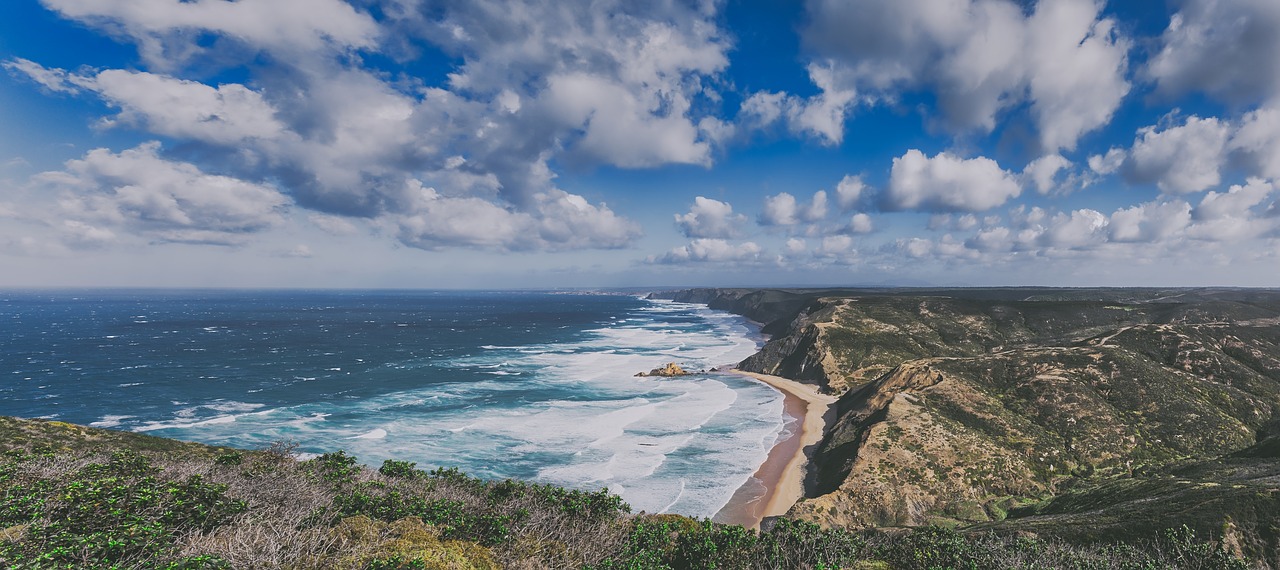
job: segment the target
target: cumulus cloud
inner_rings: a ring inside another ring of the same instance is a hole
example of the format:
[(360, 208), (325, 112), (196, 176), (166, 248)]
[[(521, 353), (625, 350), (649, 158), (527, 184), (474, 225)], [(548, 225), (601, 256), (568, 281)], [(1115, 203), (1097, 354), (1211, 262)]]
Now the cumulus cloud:
[(1195, 91), (1203, 92), (1233, 104), (1253, 104), (1280, 97), (1280, 60), (1274, 56), (1280, 52), (1280, 4), (1270, 0), (1186, 0), (1179, 3), (1179, 11), (1174, 14), (1160, 40), (1160, 51), (1151, 58), (1144, 71), (1147, 76), (1156, 82), (1159, 91), (1170, 96)]
[(244, 44), (253, 49), (274, 51), (284, 55), (328, 49), (370, 48), (375, 46), (379, 31), (375, 20), (341, 0), (242, 0), (235, 2), (216, 0), (144, 0), (129, 2), (102, 2), (95, 0), (42, 0), (43, 4), (64, 17), (107, 28), (114, 33), (125, 35), (137, 42), (144, 57), (153, 65), (168, 67), (192, 57), (203, 50), (194, 40), (192, 32), (207, 31)]
[(1026, 165), (1023, 175), (1029, 179), (1040, 194), (1048, 194), (1060, 187), (1060, 182), (1056, 179), (1059, 172), (1070, 167), (1071, 162), (1059, 154), (1051, 154), (1039, 158)]
[(1081, 209), (1066, 213), (1060, 213), (1051, 218), (1047, 227), (1040, 237), (1042, 244), (1049, 247), (1070, 249), (1085, 248), (1097, 245), (1105, 240), (1109, 218), (1100, 212), (1090, 209)]
[(819, 246), (814, 253), (818, 256), (823, 257), (836, 257), (854, 255), (856, 256), (857, 252), (854, 246), (855, 242), (852, 237), (845, 235), (824, 236)]
[(820, 88), (820, 93), (807, 99), (780, 92), (757, 92), (745, 99), (740, 107), (740, 119), (754, 128), (763, 128), (782, 121), (791, 133), (815, 138), (827, 145), (838, 145), (843, 141), (845, 120), (857, 100), (857, 89), (838, 86), (834, 68), (828, 65), (809, 64), (808, 71), (811, 81)]
[(157, 134), (224, 144), (234, 144), (250, 138), (276, 138), (287, 129), (276, 117), (276, 111), (259, 93), (239, 84), (224, 84), (215, 88), (201, 83), (152, 73), (120, 70), (107, 70), (91, 75), (72, 74), (60, 69), (49, 69), (29, 60), (15, 59), (4, 63), (5, 67), (23, 74), (54, 91), (72, 94), (87, 90), (97, 94), (108, 104), (121, 110), (114, 118), (102, 120), (104, 125), (126, 124), (143, 128)]
[(1111, 148), (1105, 154), (1097, 155), (1091, 155), (1087, 162), (1090, 169), (1095, 173), (1101, 175), (1106, 175), (1114, 173), (1122, 167), (1127, 156), (1126, 150), (1121, 148)]
[(793, 255), (797, 255), (806, 251), (808, 246), (806, 241), (804, 239), (792, 237), (786, 240), (785, 247), (786, 252)]
[(1229, 144), (1229, 149), (1240, 155), (1251, 170), (1258, 175), (1270, 178), (1280, 178), (1280, 107), (1271, 106), (1247, 113), (1242, 119), (1239, 128), (1233, 135)]
[(1164, 193), (1183, 194), (1200, 191), (1218, 185), (1221, 181), (1220, 172), (1226, 160), (1226, 146), (1229, 134), (1229, 126), (1215, 118), (1202, 119), (1192, 115), (1181, 125), (1159, 130), (1154, 126), (1141, 129), (1124, 165), (1124, 174), (1129, 181), (1135, 183), (1155, 183)]
[(1191, 224), (1191, 205), (1178, 199), (1165, 202), (1150, 202), (1127, 208), (1121, 208), (1112, 213), (1109, 219), (1110, 238), (1114, 241), (1123, 242), (1140, 242), (1147, 243), (1156, 242), (1177, 235)]
[(1243, 185), (1233, 185), (1225, 192), (1210, 191), (1206, 194), (1199, 205), (1195, 208), (1194, 215), (1197, 220), (1215, 220), (1227, 218), (1243, 218), (1248, 216), (1249, 210), (1264, 203), (1275, 189), (1274, 183), (1256, 178), (1251, 178)]
[(998, 206), (1019, 195), (1022, 190), (1015, 175), (1000, 168), (996, 161), (983, 157), (964, 159), (945, 152), (929, 158), (918, 150), (914, 149), (894, 160), (888, 188), (883, 197), (885, 207), (890, 210), (959, 211), (983, 211)]
[(760, 260), (763, 250), (759, 245), (751, 241), (735, 243), (722, 239), (705, 238), (692, 240), (688, 245), (675, 248), (660, 256), (651, 256), (646, 260), (650, 263), (665, 264), (752, 262)]
[(1253, 178), (1242, 185), (1234, 185), (1224, 192), (1209, 191), (1191, 214), (1196, 222), (1188, 230), (1189, 235), (1197, 239), (1218, 242), (1239, 242), (1256, 238), (1276, 231), (1280, 226), (1280, 220), (1256, 210), (1272, 195), (1276, 188), (1275, 183)]
[(807, 205), (799, 202), (792, 194), (784, 192), (765, 198), (763, 209), (758, 220), (759, 224), (765, 226), (793, 226), (805, 223), (814, 223), (823, 220), (827, 215), (827, 195), (825, 191), (817, 191)]
[(860, 176), (851, 175), (847, 175), (837, 184), (836, 191), (837, 203), (842, 211), (848, 211), (852, 209), (857, 205), (868, 188)]
[(851, 217), (848, 225), (845, 231), (855, 234), (867, 234), (874, 231), (874, 225), (870, 216), (864, 213), (857, 213)]
[(746, 220), (746, 216), (741, 214), (734, 214), (732, 204), (698, 196), (687, 214), (675, 215), (675, 222), (685, 236), (691, 238), (730, 238), (737, 237), (740, 233), (740, 227)]
[(626, 85), (609, 78), (580, 73), (552, 76), (541, 101), (549, 115), (568, 126), (581, 129), (583, 135), (573, 145), (578, 155), (623, 167), (649, 167), (669, 163), (707, 164), (709, 160), (710, 147), (707, 142), (699, 140), (697, 127), (686, 118), (678, 115), (655, 116), (653, 107), (637, 97), (635, 92)]
[[(61, 204), (65, 212), (82, 223), (124, 227), (160, 241), (203, 243), (230, 245), (242, 243), (246, 234), (263, 231), (283, 222), (282, 213), (291, 201), (275, 188), (230, 177), (205, 173), (193, 164), (168, 160), (159, 155), (160, 143), (150, 142), (117, 154), (103, 148), (92, 150), (81, 159), (67, 161), (64, 170), (43, 173), (36, 179), (67, 192)], [(80, 234), (106, 238), (106, 233), (87, 232), (89, 226), (79, 226)]]
[[(431, 5), (411, 0), (383, 5), (376, 18), (342, 0), (144, 1), (124, 4), (68, 0), (47, 0), (45, 4), (65, 17), (135, 42), (150, 70), (69, 73), (18, 59), (4, 66), (58, 92), (90, 91), (120, 111), (103, 122), (200, 144), (198, 156), (215, 159), (219, 170), (252, 184), (277, 184), (299, 206), (333, 218), (366, 218), (392, 225), (403, 243), (416, 247), (515, 248), (514, 228), (535, 233), (525, 244), (552, 249), (575, 247), (617, 247), (639, 235), (638, 227), (602, 204), (593, 205), (556, 187), (552, 164), (607, 165), (638, 169), (672, 163), (710, 165), (713, 148), (731, 137), (735, 127), (715, 116), (719, 76), (727, 66), (731, 40), (718, 28), (717, 4), (598, 2), (576, 6), (541, 0), (507, 2), (495, 0)], [(427, 41), (459, 61), (442, 85), (429, 86), (435, 79), (414, 77), (409, 66), (399, 75), (367, 66), (358, 54), (373, 53), (412, 61), (415, 41)], [(241, 84), (207, 85), (188, 78), (187, 71), (237, 69), (249, 77)], [(440, 217), (447, 212), (476, 214), (494, 234), (479, 236)], [(415, 183), (433, 190), (428, 197)]]
[(531, 211), (516, 211), (496, 203), (475, 197), (447, 197), (414, 181), (410, 192), (416, 196), (407, 212), (396, 217), (400, 240), (407, 245), (424, 249), (434, 249), (462, 245), (500, 250), (611, 248), (625, 247), (642, 234), (638, 225), (617, 215), (605, 205), (592, 205), (580, 196), (554, 190), (534, 197), (538, 205)]
[(802, 30), (803, 39), (821, 60), (832, 62), (830, 90), (863, 94), (867, 98), (892, 100), (900, 90), (927, 89), (936, 95), (945, 121), (958, 130), (993, 130), (998, 112), (1026, 102), (1039, 131), (1041, 144), (1046, 150), (1073, 149), (1079, 137), (1106, 124), (1131, 87), (1125, 78), (1130, 41), (1120, 36), (1113, 20), (1100, 16), (1104, 3), (1093, 0), (1040, 0), (1029, 15), (1012, 0), (958, 0), (942, 3), (925, 0), (882, 2), (871, 0), (810, 0), (807, 4), (810, 24)]

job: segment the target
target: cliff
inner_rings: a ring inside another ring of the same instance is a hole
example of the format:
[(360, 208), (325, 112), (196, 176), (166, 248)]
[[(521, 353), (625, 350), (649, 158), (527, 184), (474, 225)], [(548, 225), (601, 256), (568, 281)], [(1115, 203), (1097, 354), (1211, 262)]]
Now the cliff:
[[(1276, 529), (1280, 527), (1280, 461), (1275, 458), (1280, 421), (1280, 292), (1224, 289), (990, 289), (986, 290), (872, 290), (770, 291), (768, 296), (741, 290), (701, 290), (686, 297), (749, 316), (791, 314), (789, 323), (771, 322), (775, 337), (740, 367), (814, 383), (841, 395), (832, 425), (811, 456), (805, 497), (788, 514), (830, 526), (980, 525), (983, 529), (1024, 530), (1075, 537), (1130, 536), (1185, 524), (1201, 532), (1230, 533), (1241, 550), (1280, 563)], [(1142, 524), (1131, 523), (1131, 512), (1142, 512)]]

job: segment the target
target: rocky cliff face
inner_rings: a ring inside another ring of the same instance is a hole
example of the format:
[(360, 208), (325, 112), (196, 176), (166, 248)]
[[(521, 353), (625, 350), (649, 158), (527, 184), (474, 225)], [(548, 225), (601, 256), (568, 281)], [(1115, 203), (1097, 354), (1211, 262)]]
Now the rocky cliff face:
[[(1280, 560), (1276, 537), (1280, 532), (1280, 460), (1267, 450), (1279, 447), (1280, 419), (1280, 292), (1223, 290), (1018, 290), (776, 292), (770, 297), (744, 290), (705, 290), (696, 295), (730, 311), (775, 315), (792, 311), (785, 327), (774, 322), (775, 337), (740, 367), (817, 384), (841, 395), (834, 423), (812, 455), (805, 497), (789, 514), (829, 525), (890, 526), (943, 523), (1078, 534), (1096, 526), (1116, 532), (1152, 532), (1184, 524), (1217, 535), (1230, 523), (1244, 549)], [(1239, 452), (1231, 468), (1202, 467), (1191, 476), (1173, 471)], [(1143, 524), (1123, 525), (1124, 508), (1145, 513)], [(1190, 484), (1203, 492), (1178, 495)], [(786, 298), (786, 311), (768, 304)]]

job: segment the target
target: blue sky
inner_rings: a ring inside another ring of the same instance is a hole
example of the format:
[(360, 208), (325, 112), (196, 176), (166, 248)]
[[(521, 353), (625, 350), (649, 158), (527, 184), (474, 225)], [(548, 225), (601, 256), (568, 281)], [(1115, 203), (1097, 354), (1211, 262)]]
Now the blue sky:
[(0, 286), (573, 287), (689, 285), (1280, 285), (1280, 5), (1272, 0), (1181, 0), (1107, 3), (1093, 0), (868, 0), (632, 2), (357, 0), (13, 0), (0, 28)]

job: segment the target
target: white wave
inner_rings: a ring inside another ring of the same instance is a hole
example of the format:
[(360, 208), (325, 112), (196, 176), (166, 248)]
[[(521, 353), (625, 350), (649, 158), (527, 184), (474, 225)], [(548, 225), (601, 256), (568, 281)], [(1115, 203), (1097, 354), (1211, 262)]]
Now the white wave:
[(214, 411), (230, 413), (245, 412), (256, 410), (265, 407), (265, 404), (257, 403), (251, 403), (235, 401), (215, 401), (214, 403), (206, 404), (200, 407)]
[(92, 427), (107, 428), (116, 427), (122, 424), (123, 420), (135, 417), (131, 415), (105, 415), (99, 420), (88, 424)]
[(350, 438), (351, 439), (383, 439), (389, 434), (385, 429), (377, 428), (366, 433)]
[(196, 429), (201, 439), (247, 446), (262, 445), (284, 438), (307, 442), (308, 448), (345, 449), (373, 465), (387, 458), (415, 461), (424, 467), (457, 466), (478, 476), (521, 477), (583, 489), (609, 488), (637, 509), (708, 517), (719, 511), (740, 485), (748, 481), (784, 428), (781, 395), (767, 386), (734, 376), (700, 375), (677, 378), (636, 378), (632, 375), (674, 361), (693, 371), (736, 362), (752, 354), (757, 346), (746, 320), (693, 305), (668, 302), (647, 302), (604, 326), (579, 332), (573, 341), (506, 346), (490, 345), (465, 358), (435, 359), (422, 357), (377, 367), (400, 375), (423, 369), (424, 379), (441, 370), (469, 371), (456, 381), (424, 383), (422, 387), (366, 398), (341, 399), (263, 411), (261, 404), (242, 404), (253, 408), (220, 412), (209, 407), (231, 402), (184, 405), (169, 422), (144, 424), (139, 431), (172, 427)]

